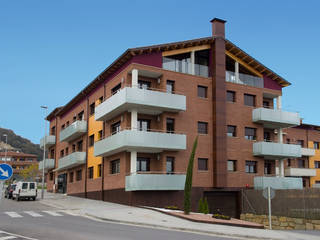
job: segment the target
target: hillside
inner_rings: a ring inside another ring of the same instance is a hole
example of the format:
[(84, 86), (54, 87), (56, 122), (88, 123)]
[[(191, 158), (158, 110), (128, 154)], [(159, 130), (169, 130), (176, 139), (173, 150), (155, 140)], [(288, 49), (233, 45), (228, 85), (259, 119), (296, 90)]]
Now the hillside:
[[(0, 133), (1, 139), (0, 141), (5, 141), (5, 139), (3, 136), (3, 134), (7, 134), (8, 138), (8, 144), (16, 150), (17, 149), (25, 153), (28, 153), (37, 155), (39, 161), (40, 159), (41, 161), (43, 152), (42, 151), (40, 148), (39, 144), (35, 144), (33, 143), (29, 140), (20, 136), (16, 135), (12, 130), (8, 129), (0, 128)], [(5, 145), (3, 142), (0, 147), (0, 148), (4, 146)], [(3, 151), (4, 149), (0, 149)]]

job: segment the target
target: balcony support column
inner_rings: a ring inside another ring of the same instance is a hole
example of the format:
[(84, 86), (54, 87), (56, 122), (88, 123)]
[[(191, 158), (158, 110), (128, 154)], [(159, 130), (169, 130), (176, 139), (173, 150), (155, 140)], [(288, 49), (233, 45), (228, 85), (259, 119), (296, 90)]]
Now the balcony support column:
[(137, 125), (138, 113), (136, 109), (132, 109), (134, 110), (131, 110), (131, 130), (137, 130), (138, 126)]
[(135, 151), (131, 151), (130, 154), (130, 173), (132, 174), (136, 174), (137, 170), (137, 152)]
[(282, 106), (282, 96), (278, 96), (277, 99), (277, 110), (281, 110)]
[(132, 72), (132, 87), (138, 87), (138, 70), (137, 69), (133, 69)]
[(239, 83), (239, 62), (235, 61), (235, 79), (236, 83)]
[(279, 159), (279, 175), (280, 177), (284, 177), (284, 159)]
[(195, 51), (191, 51), (191, 74), (194, 75), (195, 75)]

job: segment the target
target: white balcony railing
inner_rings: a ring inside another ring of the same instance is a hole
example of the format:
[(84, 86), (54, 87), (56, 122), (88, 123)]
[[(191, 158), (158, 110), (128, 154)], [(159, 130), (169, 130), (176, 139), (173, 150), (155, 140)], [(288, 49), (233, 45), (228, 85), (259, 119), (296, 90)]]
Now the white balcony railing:
[(236, 72), (226, 71), (226, 82), (236, 83), (239, 84), (246, 85), (259, 88), (264, 88), (264, 82), (263, 78), (258, 77), (246, 74), (239, 73), (239, 78), (236, 78), (235, 73)]
[(83, 120), (81, 121), (80, 120), (73, 122), (73, 123), (64, 129), (60, 132), (60, 142), (65, 141), (69, 142), (81, 136), (87, 132), (87, 122)]
[[(54, 159), (45, 159), (44, 171), (45, 169), (46, 173), (47, 171), (54, 168), (55, 163)], [(42, 171), (43, 167), (43, 160), (39, 162), (39, 170)]]
[(198, 64), (194, 64), (190, 62), (184, 61), (179, 60), (166, 57), (163, 57), (163, 69), (182, 73), (191, 74), (199, 76), (208, 77), (209, 75), (209, 67), (205, 65)]
[(59, 159), (58, 163), (58, 167), (57, 171), (63, 170), (78, 166), (84, 164), (85, 164), (86, 160), (86, 152), (74, 152), (64, 157)]
[(292, 177), (312, 177), (316, 176), (316, 169), (306, 168), (292, 168), (290, 167), (285, 169), (285, 176)]
[(46, 147), (47, 148), (48, 148), (54, 145), (55, 145), (56, 139), (57, 138), (53, 135), (50, 135), (46, 136), (42, 138), (41, 137), (40, 144), (40, 148), (44, 149), (43, 148), (45, 143)]
[(292, 158), (297, 158), (302, 156), (301, 151), (301, 147), (300, 145), (290, 144), (286, 144), (271, 142), (257, 142), (253, 144), (253, 155), (256, 156), (264, 157), (266, 159), (273, 159)]

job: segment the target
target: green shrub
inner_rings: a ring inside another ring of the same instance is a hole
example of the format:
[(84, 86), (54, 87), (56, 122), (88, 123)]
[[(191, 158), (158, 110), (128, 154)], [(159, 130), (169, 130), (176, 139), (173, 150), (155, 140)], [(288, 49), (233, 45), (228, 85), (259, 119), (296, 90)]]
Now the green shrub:
[(209, 212), (209, 208), (207, 200), (207, 198), (204, 198), (203, 205), (203, 212), (204, 214), (208, 214)]
[(199, 213), (203, 213), (203, 208), (204, 210), (203, 206), (204, 208), (203, 202), (204, 204), (203, 199), (204, 198), (200, 198), (198, 204), (198, 211)]
[(226, 220), (230, 220), (231, 218), (232, 217), (228, 216), (216, 213), (217, 214), (213, 214), (212, 217), (218, 219)]
[(170, 206), (165, 206), (165, 209), (175, 210), (179, 210), (180, 209), (176, 206), (172, 206), (174, 205)]

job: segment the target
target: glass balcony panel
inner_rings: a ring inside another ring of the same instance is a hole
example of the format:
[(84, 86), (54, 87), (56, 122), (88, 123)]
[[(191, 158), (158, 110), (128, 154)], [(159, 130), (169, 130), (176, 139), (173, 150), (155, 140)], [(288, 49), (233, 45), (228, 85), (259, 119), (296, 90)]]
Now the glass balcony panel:
[(87, 132), (87, 122), (83, 120), (79, 120), (74, 122), (73, 123), (64, 129), (60, 132), (60, 142), (65, 141), (69, 142), (81, 136)]

